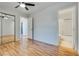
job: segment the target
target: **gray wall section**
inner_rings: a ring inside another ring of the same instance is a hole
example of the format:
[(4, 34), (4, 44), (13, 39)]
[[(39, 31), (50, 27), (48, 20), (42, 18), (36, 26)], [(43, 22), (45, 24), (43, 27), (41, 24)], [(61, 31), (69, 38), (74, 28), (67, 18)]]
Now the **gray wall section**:
[(34, 16), (34, 39), (40, 41), (45, 42), (51, 44), (58, 45), (59, 40), (58, 37), (58, 25), (57, 12), (56, 10), (51, 10), (53, 9), (49, 8), (39, 13)]
[(74, 3), (61, 3), (61, 4), (49, 7), (48, 8), (43, 10), (39, 12), (34, 15), (32, 15), (34, 18), (34, 39), (40, 41), (50, 44), (58, 45), (59, 43), (59, 37), (58, 39), (59, 35), (58, 20), (58, 11), (62, 9), (71, 7), (72, 6), (76, 4)]
[(78, 4), (78, 54), (79, 52), (79, 2)]
[(28, 38), (32, 39), (32, 17), (28, 17)]

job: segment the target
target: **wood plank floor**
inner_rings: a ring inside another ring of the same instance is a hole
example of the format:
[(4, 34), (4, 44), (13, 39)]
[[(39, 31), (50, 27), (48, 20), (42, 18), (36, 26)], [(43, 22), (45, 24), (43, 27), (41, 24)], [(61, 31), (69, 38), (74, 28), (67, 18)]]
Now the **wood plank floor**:
[[(0, 43), (1, 45), (1, 40), (3, 44), (9, 42), (14, 41), (14, 35), (2, 35), (4, 36), (0, 36)], [(1, 37), (2, 37), (2, 38), (1, 39)]]
[(71, 51), (68, 49), (58, 47), (53, 45), (49, 45), (41, 42), (36, 41), (32, 42), (31, 40), (23, 39), (25, 40), (21, 40), (19, 41), (6, 44), (0, 45), (0, 55), (3, 56), (65, 56), (63, 55), (71, 56), (69, 55), (74, 56), (75, 55), (73, 51)]

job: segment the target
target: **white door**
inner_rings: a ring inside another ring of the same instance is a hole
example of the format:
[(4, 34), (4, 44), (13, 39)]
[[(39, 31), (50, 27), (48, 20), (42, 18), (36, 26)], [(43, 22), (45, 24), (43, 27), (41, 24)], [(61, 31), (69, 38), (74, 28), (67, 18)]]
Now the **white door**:
[[(60, 46), (67, 47), (68, 48), (72, 48), (73, 50), (75, 43), (74, 45), (75, 39), (75, 34), (74, 36), (75, 32), (76, 28), (75, 27), (76, 22), (75, 24), (76, 19), (75, 21), (75, 14), (74, 16), (75, 12), (75, 7), (70, 7), (72, 8), (67, 8), (63, 10), (60, 10), (59, 12), (59, 16), (60, 20), (59, 18), (59, 24), (61, 24), (61, 26), (59, 26), (60, 31), (59, 29), (60, 41), (61, 41)], [(62, 25), (61, 23), (62, 21)], [(61, 29), (60, 30), (60, 28), (61, 28)], [(75, 30), (74, 30), (74, 29), (75, 29)]]
[(67, 20), (63, 20), (63, 24), (62, 28), (63, 27), (62, 31), (64, 32), (62, 32), (63, 34), (62, 33), (63, 39), (61, 43), (62, 46), (70, 48), (73, 48), (73, 32), (72, 34), (73, 28), (72, 23), (72, 19), (65, 19)]

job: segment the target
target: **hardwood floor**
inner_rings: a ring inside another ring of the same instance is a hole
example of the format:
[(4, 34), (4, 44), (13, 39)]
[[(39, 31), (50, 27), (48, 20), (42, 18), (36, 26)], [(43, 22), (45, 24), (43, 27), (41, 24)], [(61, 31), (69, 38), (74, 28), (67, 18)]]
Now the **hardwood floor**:
[(74, 54), (74, 52), (66, 48), (61, 48), (53, 45), (49, 45), (38, 41), (31, 42), (33, 41), (26, 39), (21, 40), (19, 41), (6, 44), (0, 45), (0, 55), (3, 56), (61, 56), (65, 55), (69, 56), (69, 55), (73, 56)]
[[(63, 54), (63, 52), (65, 52), (66, 51), (72, 54), (71, 55), (77, 55), (78, 54), (77, 51), (74, 51), (73, 44), (71, 39), (72, 39), (72, 36), (64, 36), (62, 37), (62, 36), (60, 37), (59, 51), (60, 55), (64, 55), (65, 54), (65, 55), (70, 55), (70, 54), (66, 53)], [(63, 50), (61, 51), (61, 50)], [(62, 52), (62, 51), (64, 51)]]
[(1, 36), (0, 37), (0, 45), (2, 40), (2, 42), (3, 44), (9, 42), (14, 41), (14, 35), (3, 35), (1, 40)]

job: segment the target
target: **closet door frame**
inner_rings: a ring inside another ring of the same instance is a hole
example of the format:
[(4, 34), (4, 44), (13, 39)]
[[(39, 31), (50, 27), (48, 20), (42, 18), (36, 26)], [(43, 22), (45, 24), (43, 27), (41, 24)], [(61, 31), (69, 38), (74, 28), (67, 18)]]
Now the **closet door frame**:
[(1, 42), (0, 40), (0, 46), (2, 43), (2, 17), (0, 15), (0, 21), (1, 19), (0, 23), (1, 22), (0, 24), (1, 28), (0, 32), (1, 30), (0, 36), (1, 34), (0, 38)]
[(2, 25), (3, 27), (2, 20), (2, 15), (1, 18), (1, 45), (4, 44), (11, 43), (12, 42), (16, 42), (16, 22), (15, 18), (16, 20), (15, 15), (8, 14), (6, 13), (0, 12), (2, 14), (12, 16), (14, 21), (14, 40), (9, 42), (3, 43), (2, 40), (3, 40), (2, 33), (3, 35), (3, 30)]

